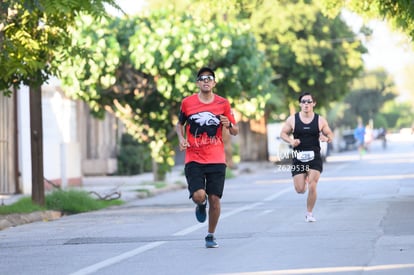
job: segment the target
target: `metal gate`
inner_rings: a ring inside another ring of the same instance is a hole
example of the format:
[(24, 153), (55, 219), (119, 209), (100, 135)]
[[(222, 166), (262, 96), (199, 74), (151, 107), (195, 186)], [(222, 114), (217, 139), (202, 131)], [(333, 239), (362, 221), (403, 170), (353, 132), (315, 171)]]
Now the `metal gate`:
[(0, 93), (0, 194), (9, 194), (16, 193), (16, 184), (15, 161), (16, 159), (14, 147), (17, 141), (17, 138), (15, 134), (15, 120), (14, 100), (13, 96), (9, 97), (4, 96), (3, 93)]

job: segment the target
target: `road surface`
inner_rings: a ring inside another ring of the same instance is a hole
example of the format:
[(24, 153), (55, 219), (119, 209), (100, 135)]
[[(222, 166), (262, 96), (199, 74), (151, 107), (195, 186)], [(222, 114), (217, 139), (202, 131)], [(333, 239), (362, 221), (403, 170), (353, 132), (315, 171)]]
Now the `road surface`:
[(222, 214), (216, 234), (220, 248), (210, 249), (204, 248), (204, 238), (207, 232), (207, 223), (197, 223), (194, 214), (194, 207), (185, 189), (164, 194), (151, 198), (133, 201), (123, 206), (99, 211), (64, 217), (56, 221), (32, 223), (0, 231), (0, 274), (122, 274), (181, 275), (185, 274), (210, 275), (319, 274), (414, 274), (414, 142), (410, 139), (394, 139), (389, 141), (387, 150), (375, 142), (363, 159), (359, 159), (356, 151), (336, 154), (329, 157), (318, 185), (318, 199), (314, 212), (318, 222), (308, 224), (304, 221), (306, 195), (296, 194), (293, 188), (291, 177), (285, 166), (276, 165), (251, 173), (245, 173), (227, 181), (222, 202)]

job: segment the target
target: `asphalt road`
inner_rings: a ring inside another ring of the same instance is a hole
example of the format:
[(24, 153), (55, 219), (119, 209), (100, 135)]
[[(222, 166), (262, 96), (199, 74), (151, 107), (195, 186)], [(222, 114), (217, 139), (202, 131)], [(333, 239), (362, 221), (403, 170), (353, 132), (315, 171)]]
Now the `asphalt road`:
[(194, 208), (185, 189), (162, 194), (151, 198), (131, 201), (126, 205), (100, 211), (64, 217), (55, 221), (32, 223), (0, 231), (0, 274), (175, 274), (220, 275), (312, 274), (414, 274), (414, 140), (395, 138), (389, 141), (387, 149), (383, 150), (379, 143), (374, 143), (368, 153), (360, 160), (355, 151), (333, 155), (327, 160), (318, 188), (318, 199), (314, 212), (318, 222), (308, 224), (304, 220), (306, 195), (295, 194), (290, 175), (285, 166), (275, 166), (239, 176), (226, 182), (225, 192), (222, 201), (222, 215), (216, 233), (219, 249), (205, 249), (204, 240), (207, 230), (206, 223), (197, 223), (194, 216)]

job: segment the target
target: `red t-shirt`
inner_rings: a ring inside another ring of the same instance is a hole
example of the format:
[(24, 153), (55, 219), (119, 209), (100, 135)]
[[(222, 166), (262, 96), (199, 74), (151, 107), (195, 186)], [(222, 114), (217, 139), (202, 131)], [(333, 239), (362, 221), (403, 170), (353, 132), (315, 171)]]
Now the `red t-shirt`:
[(222, 130), (223, 126), (220, 122), (220, 114), (228, 117), (231, 122), (235, 125), (235, 120), (228, 100), (215, 94), (212, 102), (207, 104), (200, 101), (197, 94), (194, 94), (183, 99), (179, 117), (180, 124), (185, 125), (187, 140), (190, 146), (186, 148), (185, 163), (192, 162), (192, 161), (203, 164), (212, 163), (226, 163), (225, 156), (223, 139), (222, 138)]

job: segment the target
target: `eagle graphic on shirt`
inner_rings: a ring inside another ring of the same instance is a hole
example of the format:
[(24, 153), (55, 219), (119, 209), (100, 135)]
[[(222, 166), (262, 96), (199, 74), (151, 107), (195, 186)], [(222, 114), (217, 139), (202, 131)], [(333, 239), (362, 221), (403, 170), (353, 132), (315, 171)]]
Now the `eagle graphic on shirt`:
[(199, 137), (203, 135), (203, 133), (206, 133), (208, 137), (215, 137), (217, 133), (217, 130), (220, 124), (220, 121), (219, 116), (217, 116), (210, 112), (200, 112), (190, 116), (188, 120), (189, 122), (190, 128), (190, 132), (195, 138)]

